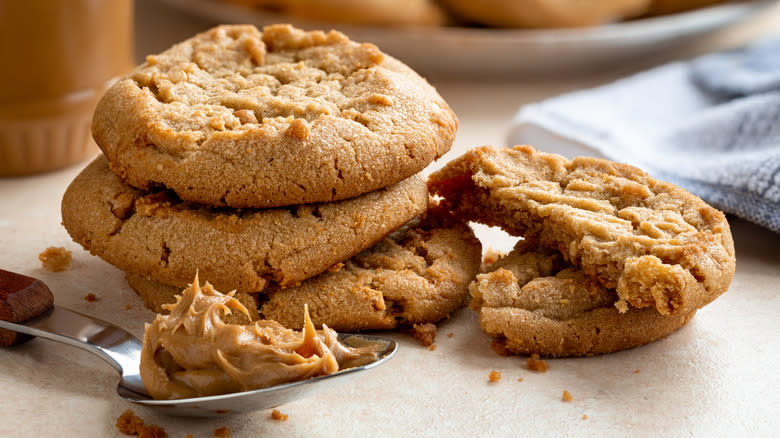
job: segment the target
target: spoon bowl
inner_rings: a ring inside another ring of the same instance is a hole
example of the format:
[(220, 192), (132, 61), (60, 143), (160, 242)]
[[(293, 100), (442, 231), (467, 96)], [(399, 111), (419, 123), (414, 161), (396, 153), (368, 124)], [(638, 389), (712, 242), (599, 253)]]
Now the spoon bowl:
[[(121, 378), (116, 390), (119, 396), (132, 403), (149, 407), (168, 415), (202, 417), (254, 411), (272, 408), (293, 400), (326, 390), (355, 376), (360, 372), (374, 368), (389, 360), (397, 351), (397, 344), (392, 339), (362, 334), (339, 334), (339, 341), (350, 347), (364, 346), (367, 342), (378, 346), (377, 358), (368, 364), (341, 370), (335, 373), (260, 389), (227, 394), (175, 400), (156, 400), (149, 395), (142, 382), (139, 372), (142, 343), (128, 332), (107, 322), (70, 310), (53, 305), (53, 298), (47, 286), (38, 280), (18, 274), (0, 270), (0, 345), (9, 346), (36, 336), (63, 343), (91, 352), (107, 362), (118, 371)], [(28, 336), (24, 337), (15, 336), (18, 332)]]
[(173, 416), (211, 416), (267, 409), (332, 388), (343, 382), (354, 377), (361, 371), (369, 370), (383, 363), (394, 355), (398, 346), (393, 340), (374, 336), (350, 334), (340, 334), (339, 339), (343, 344), (353, 347), (363, 345), (367, 342), (384, 344), (376, 360), (366, 365), (341, 370), (336, 373), (245, 392), (175, 400), (154, 400), (147, 394), (134, 391), (129, 383), (126, 375), (117, 387), (117, 393), (123, 398), (135, 404), (151, 407)]

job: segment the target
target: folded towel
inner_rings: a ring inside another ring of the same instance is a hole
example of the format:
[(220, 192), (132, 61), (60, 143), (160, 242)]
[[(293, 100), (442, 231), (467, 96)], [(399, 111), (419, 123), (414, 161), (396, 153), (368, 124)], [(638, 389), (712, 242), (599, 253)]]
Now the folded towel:
[(780, 233), (780, 38), (773, 38), (739, 50), (701, 57), (691, 61), (668, 64), (604, 86), (565, 95), (522, 107), (513, 120), (507, 139), (509, 144), (531, 144), (540, 149), (559, 153), (570, 158), (579, 155), (603, 157), (637, 166), (654, 176), (685, 188), (721, 210), (744, 218)]

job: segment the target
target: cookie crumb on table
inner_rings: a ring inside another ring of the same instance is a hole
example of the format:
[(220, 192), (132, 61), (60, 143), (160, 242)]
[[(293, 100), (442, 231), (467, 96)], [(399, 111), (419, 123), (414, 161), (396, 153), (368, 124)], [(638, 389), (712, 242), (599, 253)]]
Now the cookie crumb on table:
[(642, 371), (639, 369), (638, 369), (634, 370), (635, 375), (636, 374), (638, 374)]
[(99, 300), (99, 298), (93, 293), (89, 293), (83, 297), (84, 300), (90, 302), (95, 302)]
[(437, 346), (436, 344), (432, 344), (427, 348), (431, 351), (432, 351), (436, 350)]
[(570, 392), (566, 390), (564, 390), (562, 394), (562, 401), (566, 402), (570, 402), (573, 401), (573, 398)]
[(540, 372), (544, 373), (548, 371), (549, 367), (545, 360), (540, 360), (538, 354), (534, 354), (528, 358), (526, 363), (529, 370)]
[(63, 271), (69, 268), (72, 261), (72, 253), (63, 247), (49, 247), (38, 255), (38, 257), (42, 264), (43, 269), (48, 271), (55, 272)]
[(145, 425), (143, 420), (139, 417), (135, 415), (131, 409), (127, 409), (119, 416), (116, 422), (116, 427), (122, 434), (129, 435), (137, 435), (143, 438), (164, 438), (168, 436), (166, 431), (162, 428), (156, 425)]
[(140, 418), (136, 416), (132, 410), (128, 409), (121, 414), (118, 418), (116, 424), (117, 429), (122, 433), (128, 435), (137, 435), (139, 430), (144, 427), (144, 421)]
[(588, 415), (587, 414), (583, 414), (582, 418), (583, 420), (587, 420), (588, 419)]
[(431, 323), (425, 323), (423, 324), (414, 324), (412, 327), (411, 334), (414, 338), (418, 340), (422, 346), (430, 346), (434, 343), (437, 333), (437, 328), (435, 324)]
[(275, 420), (283, 421), (287, 421), (289, 417), (287, 414), (282, 414), (279, 410), (275, 409), (271, 412), (271, 418)]
[(231, 436), (231, 432), (230, 428), (224, 426), (219, 428), (214, 431), (214, 435), (215, 437), (226, 438)]
[(501, 372), (500, 372), (493, 370), (492, 370), (489, 375), (489, 381), (492, 382), (499, 382), (501, 378)]

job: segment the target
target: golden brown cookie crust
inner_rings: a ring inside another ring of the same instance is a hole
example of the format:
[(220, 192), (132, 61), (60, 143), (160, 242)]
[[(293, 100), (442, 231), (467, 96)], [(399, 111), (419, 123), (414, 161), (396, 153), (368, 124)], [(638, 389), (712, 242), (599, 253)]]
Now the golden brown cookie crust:
[(704, 306), (727, 290), (735, 270), (735, 252), (729, 225), (724, 215), (697, 197), (676, 186), (653, 178), (635, 167), (606, 160), (580, 157), (570, 161), (558, 155), (538, 152), (531, 147), (495, 148), (485, 146), (473, 149), (430, 176), (429, 190), (445, 198), (458, 217), (500, 227), (514, 235), (536, 238), (544, 245), (558, 250), (572, 263), (610, 289), (616, 289), (620, 300), (634, 307), (654, 307), (663, 315), (682, 315)]
[(111, 162), (112, 169), (129, 184), (145, 190), (159, 185), (172, 189), (184, 200), (218, 206), (261, 208), (345, 199), (385, 187), (410, 177), (450, 149), (457, 127), (457, 119), (446, 103), (426, 81), (402, 63), (382, 53), (375, 45), (355, 43), (339, 32), (305, 32), (287, 25), (268, 26), (261, 32), (253, 26), (218, 26), (151, 57), (108, 90), (98, 105), (92, 125), (94, 138)]
[(457, 15), (466, 20), (490, 26), (505, 27), (536, 28), (576, 27), (593, 26), (616, 20), (638, 16), (645, 12), (650, 0), (605, 0), (595, 1), (569, 0), (525, 0), (521, 1), (489, 0), (474, 1), (470, 0), (441, 0), (442, 4), (449, 8)]
[(202, 279), (223, 290), (261, 291), (269, 281), (288, 287), (314, 275), (370, 246), (427, 209), (427, 190), (424, 181), (419, 174), (387, 188), (344, 201), (270, 209), (243, 209), (213, 208), (181, 201), (168, 190), (153, 193), (137, 190), (123, 183), (109, 168), (106, 157), (100, 156), (77, 176), (66, 191), (62, 203), (63, 224), (73, 239), (95, 255), (127, 272), (180, 287), (186, 286), (197, 271)]
[(646, 344), (666, 336), (680, 328), (694, 316), (695, 310), (683, 315), (665, 316), (651, 308), (637, 309), (633, 308), (622, 314), (616, 307), (617, 295), (563, 260), (562, 256), (551, 250), (538, 247), (535, 242), (521, 241), (511, 253), (488, 266), (486, 272), (478, 275), (470, 287), (472, 298), (471, 308), (478, 312), (481, 327), (487, 334), (496, 338), (502, 350), (517, 354), (535, 354), (554, 357), (585, 356), (614, 352)]
[[(434, 212), (421, 222), (416, 220), (400, 229), (372, 247), (319, 275), (289, 288), (270, 286), (262, 291), (260, 313), (263, 318), (275, 320), (289, 328), (301, 328), (300, 309), (306, 303), (313, 322), (317, 325), (325, 324), (338, 331), (380, 330), (436, 322), (447, 317), (462, 306), (468, 296), (468, 284), (479, 271), (481, 247), (468, 226), (450, 219), (442, 220), (443, 214)], [(153, 309), (165, 302), (172, 302), (179, 289), (159, 283), (131, 281), (131, 285)]]

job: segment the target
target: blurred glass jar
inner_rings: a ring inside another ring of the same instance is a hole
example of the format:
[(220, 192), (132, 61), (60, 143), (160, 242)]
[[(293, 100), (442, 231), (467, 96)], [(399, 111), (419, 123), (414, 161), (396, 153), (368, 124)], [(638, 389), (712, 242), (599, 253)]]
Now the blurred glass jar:
[(95, 154), (97, 149), (90, 135), (91, 118), (97, 101), (116, 77), (129, 71), (133, 64), (133, 0), (0, 0), (0, 176), (23, 175), (54, 170), (83, 160)]

